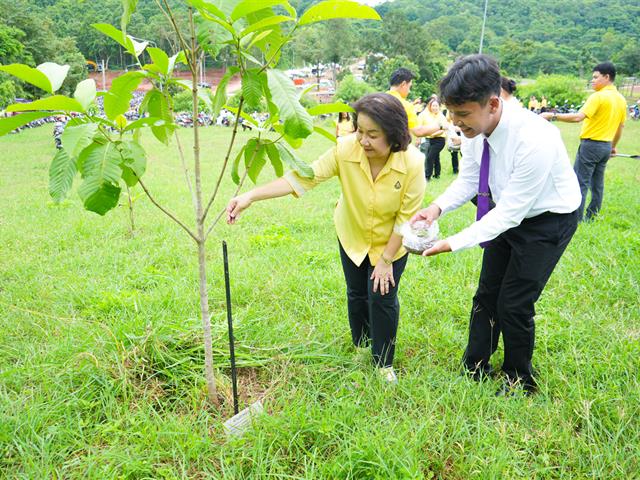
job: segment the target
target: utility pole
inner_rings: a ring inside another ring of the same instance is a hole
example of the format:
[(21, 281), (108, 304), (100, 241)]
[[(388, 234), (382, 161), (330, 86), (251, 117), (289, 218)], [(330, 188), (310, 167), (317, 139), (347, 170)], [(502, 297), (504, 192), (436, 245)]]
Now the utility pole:
[(483, 43), (485, 31), (486, 20), (487, 16), (488, 0), (485, 0), (484, 10), (482, 28), (481, 33), (479, 50), (479, 54), (482, 54), (483, 47)]
[(102, 79), (102, 90), (105, 91), (106, 91), (106, 80), (105, 63), (103, 58), (101, 61)]

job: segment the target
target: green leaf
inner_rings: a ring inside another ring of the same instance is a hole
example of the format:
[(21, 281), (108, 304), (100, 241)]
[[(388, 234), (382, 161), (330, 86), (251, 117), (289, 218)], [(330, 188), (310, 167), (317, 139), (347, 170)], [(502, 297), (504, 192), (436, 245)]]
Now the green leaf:
[(311, 107), (307, 110), (309, 114), (314, 116), (319, 115), (332, 113), (345, 112), (354, 112), (354, 109), (350, 106), (341, 102), (331, 103), (321, 104)]
[(260, 172), (266, 163), (264, 146), (256, 138), (252, 138), (246, 143), (244, 150), (245, 167), (249, 177), (255, 185)]
[(272, 128), (278, 133), (283, 136), (284, 140), (293, 148), (297, 150), (303, 145), (303, 138), (295, 138), (285, 134), (284, 130), (284, 126), (281, 124), (272, 124)]
[(277, 176), (280, 177), (284, 174), (284, 170), (283, 166), (278, 149), (273, 143), (269, 143), (265, 145), (267, 154)]
[(231, 176), (233, 181), (237, 186), (240, 182), (239, 171), (239, 164), (240, 160), (242, 157), (246, 147), (246, 145), (244, 145), (240, 150), (236, 156), (232, 164), (231, 172)]
[(68, 73), (70, 66), (68, 65), (60, 65), (55, 63), (49, 62), (45, 62), (45, 63), (38, 65), (37, 69), (43, 73), (44, 73), (50, 82), (52, 89), (51, 93), (56, 92), (62, 85)]
[(316, 4), (310, 7), (299, 19), (299, 24), (304, 25), (326, 20), (340, 18), (367, 19), (381, 20), (379, 14), (371, 7), (359, 3), (355, 1), (343, 0), (328, 0)]
[(231, 20), (234, 22), (241, 18), (245, 17), (251, 13), (278, 5), (283, 5), (288, 4), (288, 0), (243, 0), (236, 6), (231, 14)]
[(95, 24), (91, 24), (92, 27), (114, 40), (127, 50), (132, 46), (127, 43), (127, 38), (123, 32), (119, 30), (115, 27), (109, 24), (103, 23), (97, 23)]
[(260, 76), (264, 74), (257, 68), (246, 70), (242, 77), (242, 94), (247, 107), (253, 109), (258, 107), (263, 94), (262, 87), (262, 82)]
[(169, 68), (170, 64), (169, 62), (169, 58), (165, 52), (158, 48), (149, 47), (151, 48), (147, 48), (147, 52), (150, 56), (154, 64), (158, 67), (159, 71), (163, 74), (168, 75), (170, 71)]
[(127, 131), (136, 130), (145, 127), (151, 127), (153, 126), (158, 127), (165, 126), (165, 122), (163, 119), (156, 117), (145, 117), (134, 121), (130, 123), (125, 127), (123, 131)]
[(0, 66), (0, 70), (9, 74), (19, 79), (37, 87), (49, 93), (53, 93), (53, 89), (50, 81), (46, 75), (37, 68), (33, 68), (23, 64), (10, 64)]
[[(250, 123), (254, 126), (258, 128), (259, 126), (255, 119), (248, 114), (244, 111), (243, 110), (240, 114), (241, 118), (242, 118)], [(232, 113), (237, 116), (238, 114), (238, 109), (234, 107), (227, 106), (226, 109), (228, 110)]]
[(49, 193), (56, 204), (63, 200), (70, 189), (77, 171), (76, 160), (70, 157), (65, 149), (59, 149), (53, 159), (49, 169)]
[(121, 18), (121, 28), (123, 33), (126, 32), (126, 28), (130, 20), (132, 14), (135, 10), (138, 2), (138, 0), (122, 0), (123, 8), (123, 14)]
[(93, 139), (98, 130), (98, 125), (95, 123), (89, 123), (75, 126), (67, 125), (64, 130), (61, 137), (62, 146), (71, 158), (75, 159), (79, 157), (82, 151), (90, 145), (93, 141)]
[(256, 58), (254, 56), (243, 50), (239, 52), (241, 53), (240, 54), (247, 59), (257, 65), (262, 66), (262, 62)]
[(280, 155), (281, 160), (300, 175), (305, 178), (314, 178), (314, 174), (313, 169), (293, 152), (289, 150), (286, 146), (279, 143), (275, 143), (276, 148), (277, 148)]
[(86, 209), (102, 215), (117, 205), (121, 190), (119, 183), (123, 171), (120, 166), (122, 159), (115, 145), (109, 142), (104, 144), (94, 142), (82, 152), (78, 161), (80, 170), (84, 180), (78, 191)]
[(295, 21), (295, 18), (287, 16), (281, 15), (275, 15), (263, 19), (254, 23), (250, 25), (246, 28), (240, 33), (240, 37), (244, 37), (252, 33), (284, 22)]
[(13, 104), (7, 107), (7, 112), (37, 111), (41, 111), (45, 110), (50, 111), (81, 112), (85, 112), (84, 108), (77, 100), (61, 95), (53, 95), (55, 96), (48, 97), (28, 103)]
[(4, 118), (0, 118), (0, 136), (5, 135), (22, 126), (32, 121), (50, 116), (50, 112), (30, 112), (28, 113), (23, 113), (10, 117)]
[(272, 69), (267, 71), (268, 83), (272, 101), (276, 104), (279, 110), (280, 116), (284, 123), (284, 132), (292, 137), (305, 138), (309, 136), (313, 131), (313, 119), (300, 103), (298, 93), (293, 83), (285, 73), (279, 70)]
[(120, 144), (120, 152), (123, 160), (121, 165), (122, 169), (122, 178), (129, 187), (134, 187), (145, 172), (147, 163), (146, 154), (143, 148), (138, 142), (130, 141), (125, 141)]
[(334, 143), (337, 143), (337, 140), (334, 134), (320, 127), (316, 126), (314, 126), (314, 131), (319, 134), (323, 136)]
[(188, 3), (200, 11), (205, 11), (213, 15), (219, 19), (224, 21), (226, 20), (226, 16), (223, 11), (213, 4), (207, 1), (203, 0), (187, 0)]
[(93, 102), (96, 97), (97, 90), (95, 82), (93, 79), (87, 79), (78, 83), (75, 90), (74, 94), (74, 98), (82, 105), (85, 111), (86, 111)]
[(234, 75), (239, 71), (239, 67), (230, 67), (220, 81), (216, 88), (215, 96), (214, 96), (212, 104), (213, 116), (216, 118), (222, 108), (227, 102), (226, 89), (230, 79)]
[(169, 60), (169, 67), (168, 71), (172, 73), (174, 69), (176, 64), (179, 63), (186, 64), (187, 62), (186, 57), (183, 51), (181, 51), (168, 58), (170, 59)]
[(128, 46), (126, 50), (137, 58), (141, 55), (144, 50), (145, 50), (149, 43), (148, 41), (138, 42), (131, 37), (127, 35), (126, 42)]
[(157, 139), (163, 143), (168, 145), (171, 136), (176, 128), (173, 122), (172, 114), (166, 99), (159, 91), (154, 89), (154, 90), (149, 91), (143, 100), (141, 107), (141, 111), (145, 111), (149, 113), (150, 116), (164, 120), (164, 125), (159, 126), (155, 125), (151, 126), (152, 132)]
[(115, 122), (118, 129), (120, 130), (124, 130), (124, 129), (127, 125), (127, 120), (125, 116), (121, 114), (115, 118)]
[(146, 74), (140, 71), (132, 71), (124, 74), (114, 79), (111, 87), (104, 98), (104, 107), (105, 113), (110, 120), (114, 120), (118, 115), (123, 114), (129, 110), (133, 92), (138, 86)]

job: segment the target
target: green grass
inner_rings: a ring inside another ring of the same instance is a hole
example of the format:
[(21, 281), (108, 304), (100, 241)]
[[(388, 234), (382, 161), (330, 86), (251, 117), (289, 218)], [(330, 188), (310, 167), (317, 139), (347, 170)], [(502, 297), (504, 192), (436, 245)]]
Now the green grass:
[[(478, 385), (457, 374), (467, 335), (468, 314), (480, 266), (480, 249), (426, 259), (411, 257), (400, 291), (402, 307), (396, 361), (401, 383), (394, 389), (380, 383), (366, 360), (355, 356), (350, 344), (344, 287), (331, 213), (340, 190), (334, 180), (300, 200), (287, 198), (255, 204), (234, 228), (220, 224), (208, 247), (215, 357), (222, 392), (230, 394), (220, 239), (228, 240), (243, 403), (265, 394), (267, 414), (242, 440), (225, 441), (221, 423), (233, 414), (228, 403), (220, 410), (207, 407), (198, 302), (196, 251), (189, 238), (142, 197), (135, 205), (137, 233), (129, 236), (127, 210), (120, 207), (103, 218), (83, 210), (75, 192), (61, 207), (52, 205), (47, 195), (48, 165), (53, 152), (49, 128), (0, 139), (0, 313), (0, 478), (225, 478), (491, 479), (514, 478), (640, 478), (640, 241), (639, 160), (614, 158), (607, 169), (604, 211), (596, 223), (581, 225), (537, 305), (537, 341), (534, 362), (541, 375), (541, 392), (532, 398), (495, 399), (496, 382)], [(185, 219), (192, 211), (174, 150), (145, 139), (150, 154), (147, 184), (157, 197)], [(206, 129), (204, 149), (209, 166), (219, 159), (230, 129)], [(473, 206), (468, 206), (441, 220), (444, 235), (455, 232), (473, 220)], [(629, 122), (619, 150), (640, 154), (640, 124)], [(452, 181), (448, 154), (443, 154), (443, 178), (429, 184), (425, 205)], [(309, 162), (331, 145), (323, 138), (309, 141), (301, 154)], [(577, 146), (578, 126), (560, 125), (572, 158)], [(228, 182), (216, 211), (222, 208), (232, 190)], [(185, 151), (189, 151), (189, 130), (184, 132)], [(500, 350), (493, 363), (500, 365)]]

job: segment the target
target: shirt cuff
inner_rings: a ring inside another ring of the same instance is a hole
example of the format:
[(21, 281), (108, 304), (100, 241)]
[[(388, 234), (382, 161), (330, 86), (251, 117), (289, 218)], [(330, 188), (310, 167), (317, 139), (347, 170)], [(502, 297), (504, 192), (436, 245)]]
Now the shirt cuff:
[(294, 172), (288, 171), (283, 177), (290, 185), (293, 190), (293, 195), (296, 197), (301, 197), (307, 192), (300, 183)]

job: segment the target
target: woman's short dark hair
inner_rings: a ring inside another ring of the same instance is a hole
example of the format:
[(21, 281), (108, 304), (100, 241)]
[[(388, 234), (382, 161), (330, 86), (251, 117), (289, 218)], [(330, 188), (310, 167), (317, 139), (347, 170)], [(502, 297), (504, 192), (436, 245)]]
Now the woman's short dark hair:
[(510, 79), (506, 77), (501, 77), (501, 86), (503, 90), (512, 95), (517, 89), (516, 82), (512, 79)]
[(350, 116), (349, 112), (339, 112), (338, 116), (338, 120), (341, 121), (343, 118), (344, 116), (344, 120), (348, 120), (347, 121), (351, 119)]
[(358, 118), (359, 114), (364, 114), (370, 117), (382, 130), (391, 148), (391, 152), (405, 151), (411, 142), (411, 137), (408, 126), (408, 118), (405, 110), (401, 102), (395, 97), (389, 94), (383, 93), (372, 93), (374, 94), (365, 95), (352, 105), (355, 111), (353, 114), (353, 121), (356, 131), (358, 127)]
[(616, 73), (615, 65), (611, 62), (604, 62), (595, 66), (593, 69), (594, 72), (597, 71), (602, 75), (608, 75), (611, 82), (615, 81)]
[(501, 78), (498, 64), (492, 57), (481, 54), (476, 54), (463, 57), (457, 60), (440, 83), (441, 98), (446, 105), (459, 105), (469, 102), (477, 102), (484, 105), (492, 95), (500, 96)]

